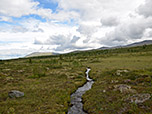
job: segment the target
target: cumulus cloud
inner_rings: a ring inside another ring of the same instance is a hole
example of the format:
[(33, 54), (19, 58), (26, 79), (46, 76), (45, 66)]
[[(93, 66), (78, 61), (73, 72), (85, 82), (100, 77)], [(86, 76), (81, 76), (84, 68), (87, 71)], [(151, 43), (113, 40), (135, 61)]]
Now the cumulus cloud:
[(109, 45), (110, 45), (110, 43), (113, 45), (125, 44), (127, 41), (132, 40), (142, 39), (142, 38), (146, 37), (145, 34), (146, 30), (150, 28), (152, 28), (152, 18), (147, 18), (140, 16), (136, 17), (132, 17), (126, 21), (127, 22), (122, 23), (118, 26), (112, 31), (108, 33), (107, 32), (104, 38), (105, 43)]
[(109, 17), (103, 17), (101, 20), (102, 27), (103, 26), (111, 26), (109, 27), (113, 26), (117, 26), (119, 23), (119, 21), (117, 17), (111, 16)]
[(149, 30), (148, 37), (152, 37), (152, 28), (150, 32)]
[(91, 25), (80, 24), (78, 29), (77, 30), (80, 34), (85, 35), (88, 37), (92, 37), (91, 36), (95, 31), (96, 33), (97, 28), (95, 27), (97, 26)]
[(31, 13), (34, 14), (41, 16), (42, 18), (51, 19), (52, 15), (52, 11), (53, 10), (49, 9), (38, 8)]
[(18, 32), (22, 32), (23, 33), (29, 31), (27, 29), (21, 26), (15, 26), (12, 28), (12, 32), (16, 32), (14, 33)]
[(72, 41), (71, 39), (71, 43), (76, 43), (80, 38), (81, 37), (73, 36)]
[[(133, 39), (139, 39), (143, 36), (144, 30), (148, 27), (143, 25), (146, 23), (139, 23), (141, 22), (136, 23), (136, 19), (130, 19), (129, 15), (135, 12), (135, 11), (144, 0), (133, 0), (135, 1), (127, 0), (116, 0), (118, 1), (112, 0), (98, 0), (94, 1), (84, 0), (60, 0), (58, 1), (59, 5), (59, 8), (63, 9), (67, 11), (71, 10), (77, 12), (79, 15), (79, 27), (77, 30), (80, 34), (82, 40), (83, 38), (83, 43), (86, 44), (84, 43), (96, 42), (96, 45), (100, 44), (96, 41), (102, 41), (99, 43), (103, 46), (105, 41), (110, 42), (105, 44), (111, 45), (115, 44), (119, 45), (119, 42), (123, 42), (126, 43), (126, 41), (132, 38)], [(95, 22), (99, 24), (96, 25), (91, 22)], [(108, 27), (108, 29), (107, 29), (103, 27)], [(83, 23), (83, 22), (87, 22), (88, 23)]]
[(34, 42), (34, 44), (39, 44), (37, 45), (42, 44), (44, 43), (38, 39), (35, 39)]
[(151, 38), (152, 36), (152, 28), (149, 28), (145, 30), (144, 36), (147, 38)]
[(135, 1), (129, 0), (57, 0), (58, 2), (58, 7), (66, 11), (71, 11), (71, 10), (79, 13), (80, 17), (80, 20), (86, 20), (84, 21), (91, 20), (96, 20), (100, 21), (101, 17), (103, 17), (109, 15), (114, 15), (112, 14), (119, 15), (125, 15), (131, 11), (135, 10), (143, 0), (133, 0)]
[[(50, 49), (50, 51), (63, 51), (79, 49), (92, 48), (97, 48), (101, 46), (108, 46), (121, 45), (126, 44), (132, 41), (136, 41), (144, 39), (148, 39), (152, 38), (152, 19), (151, 0), (46, 0), (49, 2), (55, 2), (59, 6), (53, 11), (49, 8), (40, 7), (40, 3), (35, 0), (14, 0), (10, 1), (6, 0), (0, 0), (0, 21), (8, 21), (13, 24), (6, 23), (0, 26), (0, 40), (3, 41), (24, 42), (26, 48), (35, 49), (41, 49), (42, 46), (44, 50)], [(14, 21), (13, 17), (22, 18), (20, 20)], [(41, 18), (39, 19), (33, 19), (36, 14)], [(17, 43), (15, 48), (21, 48), (22, 46)], [(7, 46), (2, 45), (0, 49), (7, 49)], [(25, 15), (30, 16), (27, 18), (23, 18), (21, 17)], [(30, 17), (31, 13), (35, 15)], [(41, 21), (43, 17), (45, 21)], [(11, 45), (13, 46), (9, 48), (11, 48), (15, 45)]]
[(33, 32), (44, 32), (44, 30), (40, 28), (38, 28), (32, 31)]
[(0, 16), (0, 21), (3, 21), (12, 22), (12, 19), (10, 17), (4, 16)]
[(3, 59), (9, 59), (21, 57), (24, 57), (26, 54), (31, 53), (36, 50), (26, 49), (3, 49), (5, 50), (0, 50), (0, 53), (1, 57), (0, 58)]
[(16, 33), (23, 32), (21, 33), (32, 32), (44, 32), (42, 28), (38, 26), (40, 26), (40, 22), (41, 24), (43, 23), (39, 20), (34, 19), (30, 18), (31, 19), (25, 19), (21, 21), (16, 22), (19, 24), (17, 24), (11, 25), (6, 23), (1, 25), (0, 26), (0, 33), (5, 32), (10, 33), (8, 32), (12, 33)]
[(27, 15), (31, 14), (32, 11), (36, 9), (38, 4), (39, 4), (38, 2), (34, 2), (30, 0), (10, 0), (12, 1), (8, 0), (1, 0), (0, 3), (0, 14), (6, 16), (10, 16), (19, 17), (23, 15)]
[(11, 21), (11, 17), (21, 17), (26, 15), (30, 15), (32, 14), (40, 16), (43, 18), (51, 20), (66, 21), (72, 19), (76, 19), (80, 16), (79, 15), (78, 13), (74, 11), (70, 11), (60, 10), (60, 8), (54, 13), (53, 14), (52, 9), (39, 7), (39, 4), (41, 3), (31, 0), (11, 0), (13, 1), (7, 0), (1, 0), (0, 3), (0, 21)]
[(33, 43), (40, 45), (53, 45), (57, 48), (54, 49), (57, 51), (69, 51), (75, 49), (80, 49), (89, 48), (89, 46), (83, 46), (78, 44), (77, 46), (77, 43), (80, 38), (81, 37), (76, 36), (72, 36), (71, 34), (68, 35), (54, 35), (50, 36), (47, 40), (43, 42), (39, 40), (35, 39), (35, 42)]
[(138, 9), (138, 13), (145, 16), (146, 17), (152, 16), (152, 1), (150, 0), (146, 0), (144, 4), (140, 5)]
[(0, 20), (3, 21), (10, 21), (11, 19), (11, 17), (21, 17), (26, 15), (30, 15), (33, 14), (41, 16), (43, 18), (49, 19), (53, 19), (54, 16), (52, 14), (52, 10), (50, 9), (42, 8), (38, 6), (41, 3), (31, 0), (10, 0), (12, 1), (8, 0), (1, 0), (0, 3)]

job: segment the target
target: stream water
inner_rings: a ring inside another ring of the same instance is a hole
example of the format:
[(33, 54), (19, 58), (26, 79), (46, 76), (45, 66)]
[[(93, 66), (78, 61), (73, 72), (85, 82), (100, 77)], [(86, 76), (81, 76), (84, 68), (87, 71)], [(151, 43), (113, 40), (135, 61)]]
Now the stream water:
[(94, 83), (92, 79), (89, 78), (89, 71), (92, 69), (87, 68), (87, 71), (85, 72), (86, 74), (87, 83), (86, 83), (81, 87), (79, 87), (76, 91), (76, 92), (71, 95), (71, 101), (72, 107), (70, 107), (69, 111), (68, 109), (68, 114), (86, 114), (88, 113), (84, 112), (83, 108), (82, 97), (83, 94), (90, 89), (91, 89), (93, 83)]

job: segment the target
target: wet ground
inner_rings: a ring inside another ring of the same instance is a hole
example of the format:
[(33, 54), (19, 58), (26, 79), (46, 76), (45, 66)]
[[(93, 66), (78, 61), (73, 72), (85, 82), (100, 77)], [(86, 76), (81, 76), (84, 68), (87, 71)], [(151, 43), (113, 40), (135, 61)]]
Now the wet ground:
[[(71, 95), (71, 101), (72, 107), (68, 110), (68, 114), (86, 114), (88, 113), (84, 112), (83, 108), (82, 97), (83, 94), (90, 89), (91, 89), (92, 85), (94, 82), (93, 83), (92, 79), (91, 79), (86, 82), (88, 83), (86, 83), (81, 87), (76, 90), (76, 92)], [(87, 77), (85, 78), (88, 78), (88, 74), (90, 70), (91, 69), (87, 69), (86, 73)]]

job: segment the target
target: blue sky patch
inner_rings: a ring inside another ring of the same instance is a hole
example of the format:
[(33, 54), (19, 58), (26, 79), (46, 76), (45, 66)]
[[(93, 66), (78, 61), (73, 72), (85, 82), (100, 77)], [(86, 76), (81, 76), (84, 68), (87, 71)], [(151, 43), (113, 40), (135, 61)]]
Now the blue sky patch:
[(41, 18), (43, 17), (36, 15), (32, 14), (30, 15), (24, 16), (17, 18), (19, 17), (12, 17), (12, 21), (10, 22), (4, 21), (0, 21), (0, 26), (9, 25), (20, 25), (20, 22), (23, 20), (30, 19), (31, 18), (39, 20), (42, 22), (46, 22), (47, 20), (45, 18)]
[(58, 6), (58, 3), (56, 2), (51, 1), (53, 0), (34, 0), (37, 1), (40, 3), (38, 6), (46, 9), (51, 9), (53, 13), (55, 13)]
[(14, 21), (18, 21), (26, 19), (33, 18), (41, 21), (42, 22), (46, 22), (46, 19), (45, 19), (40, 16), (34, 14), (30, 14), (32, 15), (23, 16), (19, 18), (13, 18)]

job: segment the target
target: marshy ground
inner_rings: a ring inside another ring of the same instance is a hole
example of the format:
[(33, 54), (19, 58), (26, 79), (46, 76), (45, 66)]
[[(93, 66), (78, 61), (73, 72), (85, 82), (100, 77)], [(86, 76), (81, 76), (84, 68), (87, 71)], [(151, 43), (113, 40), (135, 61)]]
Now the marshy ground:
[[(143, 46), (139, 47), (116, 49), (106, 50), (97, 50), (81, 52), (73, 53), (62, 55), (44, 57), (30, 58), (14, 60), (4, 61), (0, 61), (0, 114), (28, 114), (26, 113), (35, 114), (66, 114), (70, 105), (70, 96), (77, 88), (81, 86), (86, 82), (85, 73), (86, 67), (91, 67), (90, 77), (95, 80), (92, 89), (88, 91), (83, 95), (84, 109), (86, 111), (90, 114), (121, 114), (125, 113), (130, 114), (152, 114), (152, 97), (151, 99), (152, 91), (152, 45), (147, 46)], [(25, 96), (21, 98), (8, 98), (8, 92), (12, 90), (18, 90), (24, 92)], [(141, 95), (140, 99), (144, 99), (144, 94), (149, 95), (151, 97), (141, 103), (136, 103), (133, 98), (131, 103), (131, 98), (136, 95), (135, 99)]]

